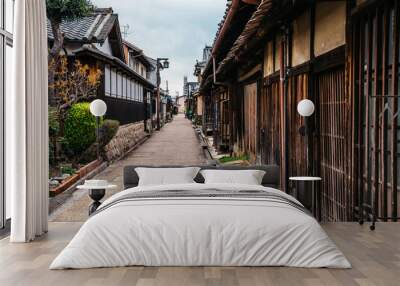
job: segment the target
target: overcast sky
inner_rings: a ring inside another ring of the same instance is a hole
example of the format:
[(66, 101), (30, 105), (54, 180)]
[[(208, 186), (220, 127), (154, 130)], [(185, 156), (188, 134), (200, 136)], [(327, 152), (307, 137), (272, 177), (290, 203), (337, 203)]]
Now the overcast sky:
[(186, 74), (190, 81), (194, 79), (193, 75), (194, 65), (197, 59), (201, 60), (202, 56), (202, 50), (206, 44), (211, 45), (215, 36), (218, 24), (221, 20), (225, 11), (226, 0), (91, 0), (98, 8), (112, 7), (115, 13), (119, 15), (120, 26), (128, 24), (130, 26), (129, 33), (127, 40), (142, 48), (147, 55), (154, 58), (161, 57), (166, 57), (170, 58), (170, 69), (162, 71), (162, 87), (165, 88), (165, 80), (169, 81), (170, 94), (175, 96), (177, 90), (182, 95), (183, 83), (183, 78)]

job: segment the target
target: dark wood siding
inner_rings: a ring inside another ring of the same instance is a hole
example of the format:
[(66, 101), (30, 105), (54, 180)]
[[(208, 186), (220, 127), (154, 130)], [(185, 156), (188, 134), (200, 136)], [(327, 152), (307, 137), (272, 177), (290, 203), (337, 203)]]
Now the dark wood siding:
[(243, 107), (244, 123), (244, 131), (242, 140), (243, 152), (247, 154), (252, 162), (256, 162), (257, 152), (257, 140), (258, 136), (257, 123), (257, 108), (258, 86), (257, 82), (249, 84), (244, 85), (244, 103)]
[(105, 97), (103, 98), (107, 105), (107, 111), (106, 118), (111, 119), (118, 120), (121, 125), (131, 123), (142, 121), (145, 119), (145, 107), (144, 103), (140, 102), (135, 102), (117, 98)]
[(215, 104), (214, 103), (215, 111), (215, 119), (214, 138), (215, 146), (218, 150), (225, 151), (229, 151), (230, 135), (231, 131), (230, 130), (230, 98), (229, 89), (224, 87), (220, 87), (216, 92), (214, 96)]
[(280, 123), (280, 100), (279, 77), (274, 83), (266, 84), (262, 90), (260, 101), (260, 142), (261, 162), (264, 164), (273, 164), (280, 165), (280, 152), (281, 148), (280, 143), (280, 132), (281, 128)]
[(398, 196), (399, 188), (397, 179), (400, 175), (399, 168), (400, 121), (398, 104), (399, 96), (399, 12), (398, 1), (380, 1), (363, 11), (359, 11), (354, 17), (352, 26), (354, 38), (353, 54), (358, 56), (353, 58), (352, 72), (358, 81), (354, 82), (353, 90), (355, 109), (356, 113), (354, 117), (356, 138), (354, 148), (359, 162), (357, 175), (358, 205), (358, 213), (373, 214), (373, 209), (377, 211), (376, 215), (379, 217), (398, 216)]
[(288, 137), (289, 152), (288, 156), (289, 166), (289, 172), (288, 177), (293, 176), (304, 176), (307, 172), (307, 149), (305, 137), (300, 134), (299, 131), (300, 127), (304, 125), (304, 119), (297, 113), (297, 105), (300, 100), (308, 98), (308, 74), (299, 74), (301, 75), (296, 75), (289, 78), (288, 89), (288, 104), (287, 108), (288, 112)]
[(322, 219), (326, 221), (344, 221), (351, 220), (353, 211), (353, 196), (350, 181), (350, 159), (348, 151), (350, 141), (348, 135), (350, 116), (348, 112), (349, 101), (345, 93), (345, 72), (343, 67), (325, 71), (315, 76), (315, 89), (316, 113), (318, 132), (318, 138), (319, 142), (318, 147), (318, 172), (322, 179), (321, 188), (322, 202)]

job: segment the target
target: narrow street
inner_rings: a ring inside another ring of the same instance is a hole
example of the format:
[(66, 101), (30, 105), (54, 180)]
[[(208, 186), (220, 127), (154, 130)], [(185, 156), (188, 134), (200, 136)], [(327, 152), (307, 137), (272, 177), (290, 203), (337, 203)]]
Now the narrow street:
[[(173, 121), (165, 126), (159, 131), (155, 132), (149, 139), (123, 159), (111, 165), (93, 179), (103, 179), (119, 186), (114, 190), (107, 190), (106, 198), (122, 190), (122, 176), (124, 166), (131, 165), (198, 165), (205, 164), (206, 160), (201, 149), (199, 142), (190, 121), (185, 118), (182, 114), (175, 116)], [(84, 221), (88, 218), (87, 211), (91, 201), (85, 190), (76, 190), (64, 204), (51, 215), (50, 220), (61, 222)]]

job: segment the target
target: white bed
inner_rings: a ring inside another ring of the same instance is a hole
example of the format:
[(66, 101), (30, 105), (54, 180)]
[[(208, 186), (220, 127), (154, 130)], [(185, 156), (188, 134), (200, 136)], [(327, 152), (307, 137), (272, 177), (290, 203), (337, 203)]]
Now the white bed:
[(290, 204), (285, 204), (278, 200), (266, 200), (261, 198), (231, 197), (196, 197), (184, 196), (180, 197), (144, 198), (129, 200), (121, 200), (122, 196), (136, 195), (140, 192), (161, 192), (174, 190), (206, 193), (211, 190), (220, 192), (229, 191), (262, 191), (269, 195), (299, 204), (295, 199), (278, 190), (261, 186), (230, 184), (192, 184), (135, 187), (116, 194), (101, 205), (98, 212), (85, 223), (70, 243), (52, 263), (49, 269), (112, 267), (140, 265), (149, 266), (276, 266), (350, 268), (350, 264), (313, 217)]

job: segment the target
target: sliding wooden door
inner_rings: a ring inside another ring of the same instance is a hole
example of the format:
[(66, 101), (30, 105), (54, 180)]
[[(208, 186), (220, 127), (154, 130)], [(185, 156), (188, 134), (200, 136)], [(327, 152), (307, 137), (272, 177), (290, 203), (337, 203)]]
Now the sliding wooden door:
[(400, 140), (399, 79), (399, 52), (400, 46), (399, 42), (400, 20), (399, 1), (377, 1), (374, 6), (370, 6), (364, 11), (359, 11), (353, 18), (352, 32), (353, 42), (352, 51), (353, 57), (352, 68), (352, 74), (354, 78), (353, 92), (355, 111), (354, 117), (355, 127), (355, 142), (354, 151), (357, 159), (356, 188), (359, 192), (358, 201), (358, 215), (365, 214), (363, 218), (369, 218), (375, 208), (379, 217), (398, 216), (398, 197), (399, 188), (398, 179), (400, 175)]
[(257, 151), (258, 130), (257, 129), (257, 93), (258, 91), (257, 87), (257, 83), (253, 83), (244, 86), (244, 124), (243, 145), (244, 151), (249, 155), (252, 162), (256, 161)]
[(281, 132), (280, 119), (280, 96), (279, 77), (276, 81), (263, 87), (260, 100), (260, 112), (259, 116), (260, 120), (260, 144), (261, 162), (264, 164), (271, 164), (280, 165), (280, 154), (281, 150), (280, 137)]
[(345, 92), (345, 75), (344, 66), (319, 73), (315, 77), (315, 83), (316, 119), (318, 134), (317, 163), (318, 172), (322, 179), (321, 187), (322, 219), (326, 221), (347, 221), (352, 219), (353, 209), (353, 195), (350, 180), (350, 169), (351, 157), (349, 153), (349, 147), (351, 143), (351, 119), (349, 111), (349, 102)]
[(293, 176), (303, 176), (308, 173), (307, 170), (307, 151), (306, 138), (299, 133), (300, 127), (304, 125), (304, 119), (297, 113), (297, 105), (301, 100), (309, 97), (309, 91), (308, 87), (309, 83), (309, 78), (308, 74), (301, 74), (297, 75), (294, 75), (289, 78), (288, 83), (287, 107), (288, 113), (287, 117), (288, 123), (288, 154), (287, 159), (289, 163), (289, 172), (288, 177)]

